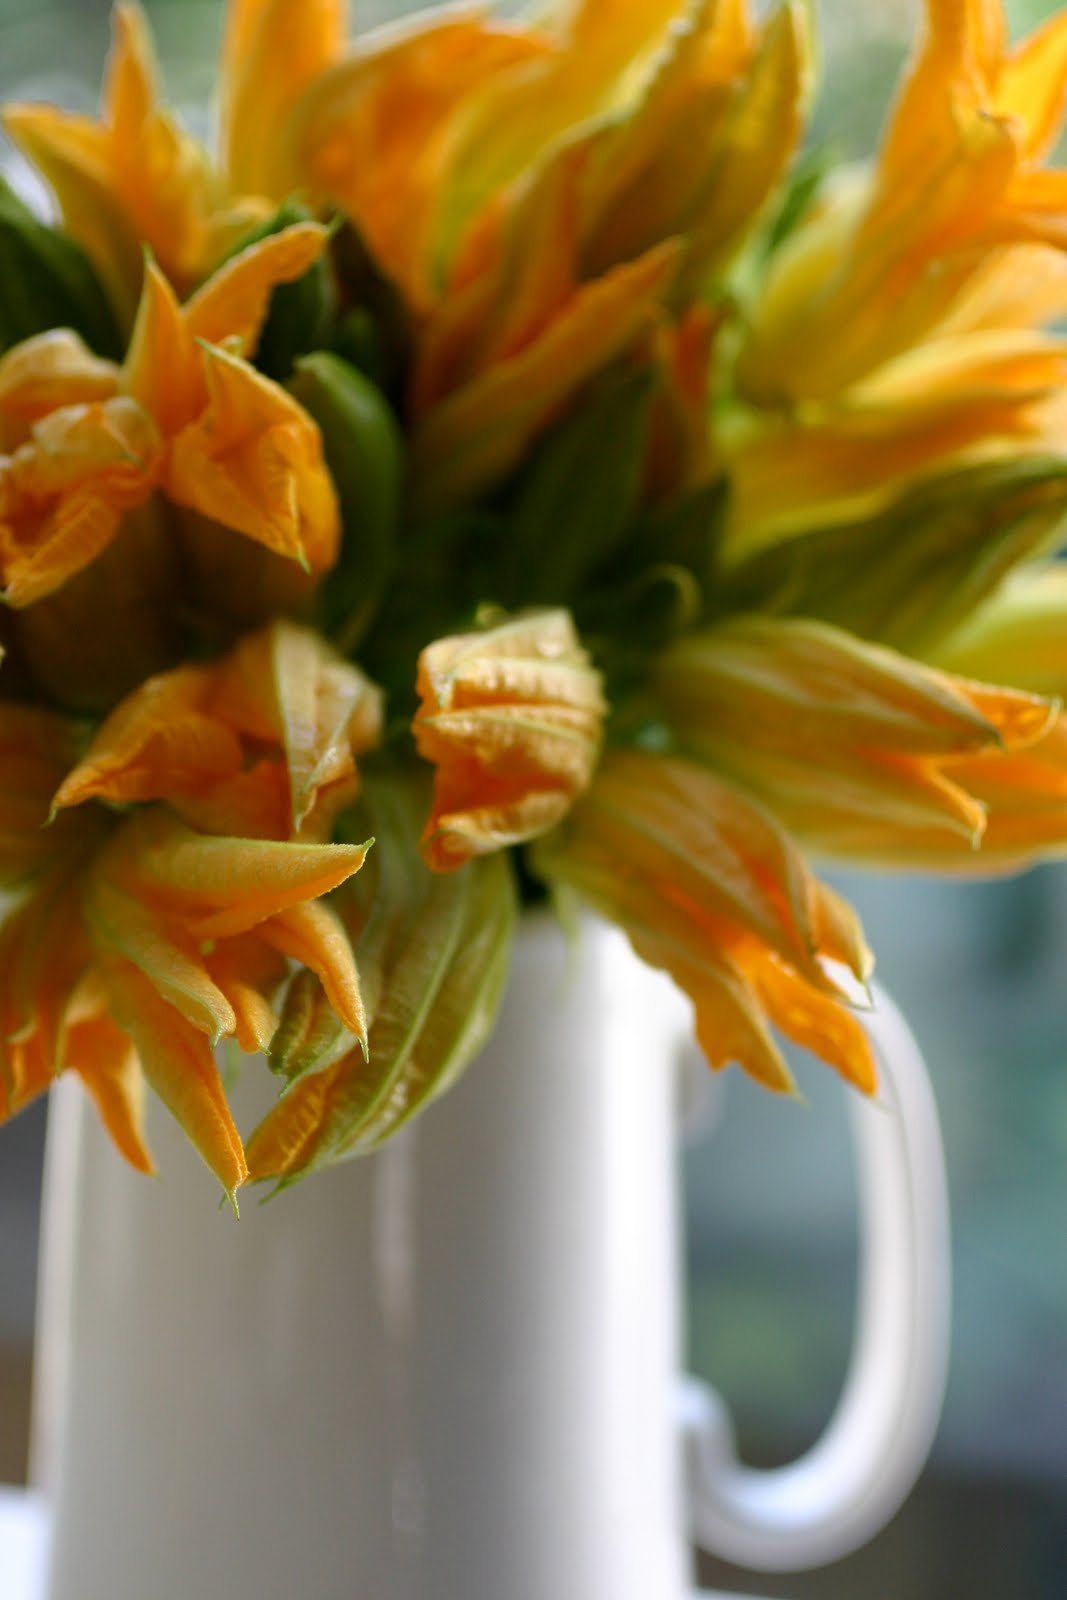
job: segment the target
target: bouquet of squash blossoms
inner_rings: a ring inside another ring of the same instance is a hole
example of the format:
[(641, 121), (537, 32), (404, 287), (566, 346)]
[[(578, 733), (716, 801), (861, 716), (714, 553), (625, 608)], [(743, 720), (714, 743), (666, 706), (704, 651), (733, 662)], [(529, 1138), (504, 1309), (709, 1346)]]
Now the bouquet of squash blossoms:
[[(866, 1093), (876, 1072), (855, 1008), (871, 959), (853, 912), (808, 866), (812, 855), (956, 872), (1012, 870), (1063, 848), (1067, 831), (1067, 569), (1053, 560), (1067, 494), (1067, 218), (1067, 176), (1046, 164), (1067, 98), (1067, 13), (1012, 45), (997, 0), (926, 0), (924, 25), (872, 162), (843, 168), (804, 145), (815, 59), (807, 6), (784, 2), (757, 20), (745, 0), (565, 0), (527, 25), (473, 6), (432, 11), (350, 42), (341, 0), (229, 0), (214, 152), (201, 147), (166, 106), (143, 13), (119, 4), (99, 115), (9, 104), (5, 131), (55, 197), (54, 221), (0, 193), (0, 870), (0, 1116), (14, 1114), (66, 1070), (79, 1075), (123, 1156), (146, 1172), (145, 1085), (165, 1101), (230, 1197), (249, 1179), (281, 1182), (376, 1146), (452, 1082), (490, 1032), (523, 899), (578, 900), (609, 919), (692, 1000), (697, 1038), (712, 1067), (736, 1063), (776, 1092), (793, 1086), (776, 1032), (810, 1048)], [(280, 1092), (258, 1128), (237, 1131), (215, 1055), (224, 1040), (265, 1059)]]

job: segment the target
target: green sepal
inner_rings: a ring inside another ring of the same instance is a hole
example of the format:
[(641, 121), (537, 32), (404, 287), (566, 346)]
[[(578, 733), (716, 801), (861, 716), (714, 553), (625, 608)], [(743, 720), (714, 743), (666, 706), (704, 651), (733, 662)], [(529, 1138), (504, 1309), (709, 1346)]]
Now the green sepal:
[(345, 313), (337, 323), (330, 344), (331, 351), (360, 372), (380, 388), (385, 389), (388, 366), (382, 343), (380, 328), (373, 316), (365, 307), (355, 307)]
[(646, 459), (645, 441), (655, 377), (649, 370), (628, 370), (600, 386), (545, 437), (518, 481), (511, 508), (507, 538), (508, 555), (504, 589), (511, 603), (567, 604), (621, 543), (638, 508)]
[(404, 469), (404, 446), (398, 423), (382, 391), (363, 374), (333, 353), (320, 351), (300, 359), (289, 389), (320, 427), (326, 460), (340, 500), (343, 534), (340, 556), (321, 594), (322, 626), (343, 653), (357, 647), (375, 612), (391, 570)]
[(334, 1065), (353, 1049), (354, 1037), (337, 1016), (317, 975), (304, 967), (295, 974), (288, 988), (281, 1022), (270, 1046), (268, 1059), (271, 1070), (285, 1079), (289, 1088), (311, 1074), (325, 1070)]
[[(506, 852), (480, 858), (449, 874), (434, 874), (424, 865), (416, 842), (429, 805), (429, 786), (422, 774), (412, 770), (368, 773), (361, 802), (344, 818), (343, 835), (371, 826), (378, 842), (365, 867), (335, 899), (352, 936), (369, 1020), (369, 1057), (365, 1062), (349, 1034), (348, 1071), (301, 1150), (301, 1167), (280, 1179), (283, 1187), (316, 1168), (376, 1149), (457, 1080), (487, 1039), (493, 1025), (509, 967), (518, 903), (510, 860)], [(274, 1116), (286, 1115), (288, 1093), (253, 1137), (253, 1144)], [(288, 1000), (279, 1033), (300, 1024), (290, 1020)], [(299, 994), (292, 1006), (303, 1007), (307, 998)]]
[(4, 181), (0, 180), (0, 353), (30, 337), (61, 327), (74, 330), (97, 355), (118, 360), (122, 354), (122, 343), (112, 310), (87, 256), (75, 242), (61, 231), (38, 220)]
[(360, 666), (387, 692), (390, 714), (408, 729), (418, 703), (413, 665), (431, 638), (472, 630), (479, 607), (488, 599), (501, 600), (498, 576), (501, 551), (505, 548), (507, 525), (503, 516), (489, 508), (475, 508), (445, 513), (415, 526), (406, 522), (395, 552), (395, 562), (383, 601), (359, 646)]
[(722, 527), (727, 493), (724, 479), (719, 478), (701, 485), (666, 505), (649, 511), (642, 520), (632, 544), (631, 559), (634, 567), (638, 572), (644, 564), (674, 565), (686, 568), (706, 591), (713, 572), (715, 554)]
[[(323, 254), (297, 280), (277, 285), (272, 292), (268, 313), (257, 343), (254, 360), (256, 367), (273, 380), (283, 382), (290, 376), (299, 358), (328, 343), (337, 310), (337, 294), (329, 258)], [(242, 235), (231, 254), (237, 254), (262, 240), (298, 224), (316, 220), (314, 214), (298, 202), (291, 199), (282, 203), (272, 216)]]
[(332, 254), (341, 295), (342, 315), (330, 347), (362, 370), (399, 405), (407, 392), (415, 345), (412, 313), (404, 293), (383, 271), (356, 225), (349, 219), (340, 223), (334, 238)]
[(430, 803), (429, 785), (422, 773), (397, 772), (369, 777), (364, 797), (344, 831), (370, 820), (379, 828), (374, 864), (377, 872), (361, 885), (351, 880), (356, 919), (362, 924), (356, 947), (370, 1018), (371, 1092), (362, 1094), (359, 1121), (344, 1137), (340, 1149), (351, 1154), (378, 1145), (432, 1099), (452, 1085), (483, 1044), (492, 1028), (507, 973), (519, 905), (508, 854), (499, 851), (447, 874), (432, 873), (423, 861), (417, 843)]
[(974, 465), (914, 485), (877, 516), (792, 537), (717, 575), (712, 588), (712, 610), (718, 614), (755, 609), (770, 614), (805, 616), (836, 624), (868, 639), (920, 656), (973, 612), (1015, 566), (1054, 542), (1067, 510), (1067, 458), (1045, 456)]
[(843, 164), (842, 156), (830, 144), (820, 143), (812, 146), (801, 154), (786, 181), (768, 226), (759, 242), (760, 252), (764, 259), (780, 249), (811, 209), (829, 175)]
[(721, 480), (700, 487), (667, 506), (644, 510), (618, 557), (575, 602), (574, 615), (581, 635), (589, 642), (605, 674), (608, 699), (616, 711), (643, 685), (649, 659), (680, 633), (700, 623), (706, 615), (713, 556), (721, 528), (726, 495)]

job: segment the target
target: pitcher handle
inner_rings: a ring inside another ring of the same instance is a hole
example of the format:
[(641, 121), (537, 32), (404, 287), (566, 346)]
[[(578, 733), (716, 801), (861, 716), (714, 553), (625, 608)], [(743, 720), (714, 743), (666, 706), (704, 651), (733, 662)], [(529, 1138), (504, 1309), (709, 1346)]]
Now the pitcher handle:
[(874, 1102), (850, 1094), (862, 1217), (858, 1301), (852, 1356), (838, 1406), (819, 1441), (793, 1464), (773, 1470), (754, 1470), (738, 1462), (729, 1412), (715, 1391), (693, 1379), (684, 1380), (682, 1423), (686, 1445), (692, 1533), (698, 1543), (721, 1558), (762, 1571), (797, 1571), (825, 1564), (858, 1548), (890, 1520), (913, 1485), (932, 1445), (944, 1394), (950, 1313), (950, 1267), (947, 1189), (937, 1111), (921, 1053), (901, 1013), (882, 989), (875, 989), (875, 1007), (865, 1020), (880, 1061), (880, 1093)]

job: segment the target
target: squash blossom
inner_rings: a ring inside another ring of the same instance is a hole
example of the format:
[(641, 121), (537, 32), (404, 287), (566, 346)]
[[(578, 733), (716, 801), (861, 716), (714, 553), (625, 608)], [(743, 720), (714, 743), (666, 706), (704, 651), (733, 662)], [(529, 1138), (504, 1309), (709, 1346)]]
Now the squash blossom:
[(1067, 175), (1045, 165), (1063, 116), (1067, 16), (1060, 14), (1014, 48), (1008, 42), (1000, 4), (928, 2), (925, 34), (901, 85), (877, 157), (867, 169), (837, 172), (781, 249), (752, 300), (734, 371), (735, 390), (744, 404), (729, 433), (736, 507), (728, 542), (737, 554), (828, 522), (869, 515), (891, 503), (903, 486), (966, 463), (1060, 454), (1065, 444), (1065, 341), (1047, 329), (1067, 307), (1063, 256)]
[(47, 331), (0, 357), (0, 407), (16, 440), (0, 462), (0, 579), (7, 604), (23, 607), (47, 596), (96, 558), (118, 532), (123, 513), (145, 503), (157, 488), (173, 502), (199, 512), (318, 572), (334, 559), (338, 529), (335, 493), (324, 465), (317, 427), (285, 390), (262, 376), (238, 352), (253, 349), (274, 286), (304, 272), (324, 245), (324, 231), (311, 224), (285, 230), (234, 258), (182, 308), (159, 268), (150, 262), (127, 360), (110, 371), (65, 330)]
[[(55, 714), (10, 704), (0, 712), (0, 732), (8, 780), (18, 783), (17, 796), (4, 809), (4, 883), (16, 900), (3, 926), (4, 961), (0, 981), (0, 1000), (7, 1022), (0, 1065), (3, 1111), (10, 1114), (46, 1087), (57, 1070), (71, 1068), (86, 1080), (118, 1145), (136, 1165), (152, 1170), (143, 1134), (143, 1084), (156, 1088), (231, 1196), (247, 1175), (241, 1139), (229, 1113), (211, 1046), (232, 1035), (246, 1050), (264, 1049), (278, 1023), (270, 1001), (285, 976), (286, 958), (292, 955), (320, 973), (340, 1013), (358, 1035), (365, 1027), (356, 968), (338, 921), (320, 898), (361, 867), (367, 847), (242, 837), (189, 826), (166, 804), (148, 805), (129, 815), (90, 804), (65, 811), (46, 829), (50, 806), (75, 803), (79, 769), (71, 760), (79, 732)], [(187, 766), (181, 736), (142, 746), (141, 760), (148, 787), (179, 788)], [(73, 765), (74, 793), (58, 793)]]
[[(492, 1029), (523, 898), (593, 907), (686, 993), (709, 1066), (736, 1064), (774, 1092), (795, 1092), (785, 1040), (817, 1054), (861, 1093), (876, 1093), (876, 1066), (856, 1009), (874, 960), (853, 911), (818, 875), (823, 858), (959, 873), (1016, 870), (1067, 848), (1067, 583), (1057, 557), (1067, 504), (1067, 177), (1052, 164), (1066, 101), (1067, 12), (1013, 43), (996, 0), (926, 0), (917, 42), (871, 160), (843, 168), (805, 149), (814, 82), (810, 7), (731, 0), (556, 0), (529, 22), (447, 7), (350, 40), (343, 0), (228, 0), (214, 151), (201, 146), (168, 108), (145, 17), (121, 3), (98, 116), (21, 103), (3, 113), (13, 141), (53, 190), (59, 226), (0, 189), (0, 1114), (13, 1115), (67, 1070), (79, 1076), (122, 1154), (147, 1172), (146, 1090), (165, 1102), (230, 1197), (249, 1180), (286, 1184), (328, 1163), (377, 1148), (456, 1078)], [(280, 1092), (256, 1129), (236, 1128), (214, 1052), (223, 1040), (264, 1061)]]
[(539, 613), (477, 633), (438, 640), (424, 650), (419, 660), (418, 687), (423, 701), (413, 723), (417, 751), (436, 766), (433, 808), (424, 833), (424, 852), (430, 867), (445, 871), (473, 857), (536, 837), (562, 818), (578, 794), (589, 785), (599, 751), (604, 706), (599, 678), (577, 638), (566, 611)]

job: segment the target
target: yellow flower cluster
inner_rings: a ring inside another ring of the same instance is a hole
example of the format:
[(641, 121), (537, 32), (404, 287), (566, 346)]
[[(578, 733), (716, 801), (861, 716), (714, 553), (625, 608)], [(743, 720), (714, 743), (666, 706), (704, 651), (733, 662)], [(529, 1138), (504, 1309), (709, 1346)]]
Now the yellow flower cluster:
[[(1067, 101), (1067, 13), (1013, 46), (997, 0), (926, 0), (924, 27), (873, 161), (809, 181), (799, 157), (813, 88), (808, 7), (786, 0), (758, 21), (746, 0), (568, 0), (525, 24), (449, 7), (349, 42), (342, 0), (228, 0), (216, 153), (201, 147), (166, 107), (144, 15), (123, 0), (97, 119), (38, 104), (6, 107), (6, 131), (55, 192), (61, 229), (0, 193), (0, 222), (34, 286), (0, 283), (0, 887), (0, 1118), (17, 1111), (67, 1069), (80, 1075), (122, 1153), (145, 1171), (144, 1084), (164, 1099), (230, 1195), (249, 1178), (285, 1180), (381, 1141), (455, 1076), (484, 1040), (505, 978), (520, 886), (576, 896), (625, 928), (640, 956), (669, 972), (693, 1002), (697, 1038), (713, 1067), (735, 1062), (776, 1091), (793, 1087), (775, 1030), (817, 1052), (865, 1092), (875, 1088), (875, 1065), (851, 1004), (872, 963), (854, 914), (812, 871), (806, 852), (949, 870), (1023, 866), (1067, 843), (1067, 582), (1052, 560), (1067, 499), (1067, 176), (1046, 165)], [(285, 1092), (247, 1143), (233, 1123), (213, 1051), (229, 1038), (267, 1057)]]

